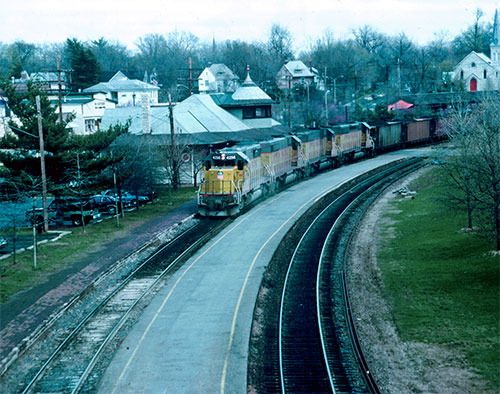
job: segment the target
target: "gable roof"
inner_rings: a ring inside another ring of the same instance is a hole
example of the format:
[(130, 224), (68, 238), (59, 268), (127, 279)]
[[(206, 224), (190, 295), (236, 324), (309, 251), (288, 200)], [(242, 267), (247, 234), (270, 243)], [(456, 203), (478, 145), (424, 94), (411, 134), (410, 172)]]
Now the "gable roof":
[[(225, 110), (216, 105), (209, 95), (201, 94), (194, 94), (174, 107), (174, 119), (176, 131), (180, 129), (180, 133), (186, 133), (223, 132), (223, 133), (240, 131), (250, 129), (248, 126)], [(128, 132), (135, 134), (142, 134), (142, 117), (143, 111), (142, 107), (124, 107), (122, 108), (106, 109), (102, 118), (101, 129), (106, 129), (118, 123), (125, 124), (128, 120), (132, 121)], [(150, 126), (153, 134), (170, 134), (169, 111), (169, 105), (150, 106)]]
[(400, 100), (394, 103), (395, 104), (388, 105), (388, 110), (405, 110), (413, 107), (414, 105), (415, 104), (408, 103), (403, 100)]
[(206, 70), (210, 71), (217, 81), (218, 80), (223, 80), (227, 81), (234, 80), (239, 80), (239, 78), (224, 64), (220, 63), (221, 64), (213, 64), (206, 68)]
[(316, 71), (315, 69), (311, 69), (314, 70), (312, 71), (307, 67), (305, 65), (302, 61), (291, 61), (287, 63), (284, 66), (290, 73), (294, 78), (315, 77), (314, 71)]
[(107, 82), (102, 82), (92, 86), (83, 90), (86, 93), (107, 92), (134, 91), (143, 91), (160, 90), (157, 86), (143, 82), (139, 80), (132, 80), (128, 78), (125, 74), (119, 71)]
[(467, 55), (455, 66), (454, 70), (456, 70), (461, 67), (467, 62), (473, 60), (483, 63), (483, 66), (487, 66), (492, 67), (492, 64), (491, 59), (484, 54), (482, 53), (477, 53), (474, 51), (472, 51)]

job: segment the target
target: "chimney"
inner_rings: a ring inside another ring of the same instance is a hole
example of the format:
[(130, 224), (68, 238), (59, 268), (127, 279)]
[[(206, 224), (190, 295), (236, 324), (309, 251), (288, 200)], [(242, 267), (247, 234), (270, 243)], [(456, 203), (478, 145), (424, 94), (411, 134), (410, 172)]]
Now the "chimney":
[(149, 97), (147, 93), (143, 93), (141, 96), (142, 112), (142, 133), (145, 134), (150, 134), (152, 133), (151, 126), (151, 119)]

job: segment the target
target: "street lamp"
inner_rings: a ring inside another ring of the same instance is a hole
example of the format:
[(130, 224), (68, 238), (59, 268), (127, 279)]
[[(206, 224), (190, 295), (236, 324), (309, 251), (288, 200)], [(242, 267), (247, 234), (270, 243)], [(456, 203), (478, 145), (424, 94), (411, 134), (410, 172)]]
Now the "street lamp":
[(188, 96), (192, 95), (191, 94), (191, 89), (188, 87), (182, 84), (177, 84), (176, 86), (178, 92), (179, 90), (179, 88), (185, 88), (188, 92)]
[(333, 79), (334, 99), (334, 103), (335, 105), (337, 104), (336, 91), (336, 80), (339, 78), (343, 78), (343, 75), (340, 75), (336, 77)]

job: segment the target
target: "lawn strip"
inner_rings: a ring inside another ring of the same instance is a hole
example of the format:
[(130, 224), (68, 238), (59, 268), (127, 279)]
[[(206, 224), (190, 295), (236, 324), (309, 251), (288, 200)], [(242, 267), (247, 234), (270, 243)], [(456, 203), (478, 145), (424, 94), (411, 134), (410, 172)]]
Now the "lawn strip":
[(492, 243), (473, 234), (460, 231), (467, 223), (464, 212), (451, 212), (439, 202), (442, 192), (432, 176), (425, 175), (425, 179), (421, 178), (411, 184), (409, 188), (418, 191), (415, 199), (399, 199), (392, 203), (393, 212), (387, 215), (392, 223), (384, 229), (386, 240), (377, 257), (378, 264), (383, 273), (385, 290), (392, 307), (396, 326), (401, 339), (408, 342), (420, 342), (439, 345), (463, 354), (471, 367), (494, 389), (500, 388), (500, 378), (498, 371), (500, 360), (499, 319), (500, 315), (499, 294), (499, 257), (488, 254), (493, 248)]
[(74, 262), (76, 256), (98, 250), (104, 247), (106, 243), (121, 235), (131, 231), (136, 227), (150, 219), (167, 213), (172, 209), (194, 198), (196, 189), (192, 187), (186, 187), (172, 193), (170, 198), (166, 195), (150, 204), (141, 207), (137, 210), (126, 212), (124, 217), (120, 219), (118, 228), (115, 218), (108, 218), (98, 223), (92, 223), (86, 227), (86, 233), (82, 234), (82, 228), (69, 227), (54, 228), (72, 232), (55, 242), (48, 242), (38, 246), (37, 269), (33, 268), (33, 251), (29, 250), (16, 254), (14, 263), (14, 255), (0, 261), (0, 302), (5, 302), (14, 294), (22, 290), (46, 281), (48, 275), (58, 272)]

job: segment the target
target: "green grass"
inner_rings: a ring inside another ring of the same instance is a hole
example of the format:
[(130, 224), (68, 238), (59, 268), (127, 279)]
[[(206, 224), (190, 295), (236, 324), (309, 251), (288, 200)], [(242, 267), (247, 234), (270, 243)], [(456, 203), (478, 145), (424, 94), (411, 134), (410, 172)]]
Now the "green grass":
[[(168, 192), (162, 193), (160, 198), (153, 203), (142, 207), (137, 211), (125, 212), (125, 217), (120, 219), (120, 226), (117, 228), (116, 219), (112, 218), (86, 226), (86, 231), (84, 235), (81, 228), (67, 227), (53, 228), (57, 230), (71, 231), (71, 234), (64, 236), (58, 242), (39, 245), (38, 249), (37, 270), (33, 266), (33, 251), (29, 250), (22, 253), (16, 254), (15, 261), (13, 256), (0, 261), (0, 302), (5, 302), (14, 294), (22, 290), (46, 281), (48, 275), (60, 271), (72, 263), (77, 255), (100, 249), (104, 243), (125, 232), (130, 231), (135, 227), (156, 216), (164, 214), (179, 205), (194, 198), (197, 189), (193, 187), (186, 187), (172, 193), (171, 198), (172, 205), (169, 205)], [(24, 233), (28, 230), (20, 230)]]
[(499, 325), (500, 311), (499, 278), (500, 258), (487, 253), (494, 248), (491, 242), (460, 230), (468, 224), (464, 213), (451, 212), (438, 201), (442, 191), (431, 175), (427, 174), (409, 186), (418, 192), (414, 200), (396, 200), (392, 204), (400, 213), (388, 214), (393, 221), (392, 230), (385, 229), (386, 234), (393, 234), (393, 238), (387, 236), (384, 246), (378, 256), (379, 265), (383, 273), (385, 288), (389, 300), (392, 305), (397, 329), (402, 340), (440, 345), (456, 350), (464, 354), (468, 363), (491, 388), (500, 389), (500, 377), (499, 370), (500, 356)]

